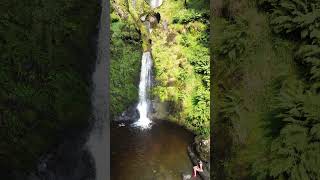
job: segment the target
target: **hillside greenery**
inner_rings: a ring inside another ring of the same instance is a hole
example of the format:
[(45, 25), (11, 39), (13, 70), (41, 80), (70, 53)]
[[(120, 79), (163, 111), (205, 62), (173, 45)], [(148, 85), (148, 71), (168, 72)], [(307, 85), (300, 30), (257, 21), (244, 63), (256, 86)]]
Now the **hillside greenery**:
[(185, 126), (197, 134), (208, 138), (210, 131), (210, 65), (209, 61), (210, 59), (208, 45), (209, 47), (209, 8), (206, 4), (210, 2), (204, 0), (198, 1), (188, 1), (186, 5), (183, 1), (168, 0), (157, 10), (161, 15), (161, 21), (157, 28), (154, 29), (151, 36), (152, 42), (152, 51), (154, 63), (155, 79), (155, 86), (153, 90), (153, 95), (161, 101), (167, 101), (170, 105), (170, 115), (169, 119)]
[(111, 39), (110, 82), (110, 110), (112, 118), (119, 115), (124, 111), (130, 106), (138, 102), (138, 87), (140, 75), (140, 67), (141, 63), (142, 51), (140, 36), (134, 25), (135, 24), (128, 19), (120, 18), (113, 9), (111, 16)]
[(223, 151), (223, 156), (218, 156), (219, 152), (213, 155), (216, 162), (214, 169), (216, 178), (235, 179), (281, 179), (314, 180), (320, 178), (319, 170), (320, 154), (319, 124), (320, 120), (319, 70), (319, 34), (320, 24), (319, 11), (320, 5), (319, 1), (305, 0), (261, 0), (255, 1), (243, 0), (236, 3), (230, 1), (218, 3), (214, 8), (212, 23), (214, 36), (212, 40), (212, 58), (216, 72), (214, 79), (214, 107), (216, 111), (214, 124), (223, 134), (214, 133), (217, 138), (214, 142), (214, 151)]
[[(112, 38), (112, 52), (111, 79), (111, 88), (113, 103), (111, 104), (112, 112), (119, 114), (131, 104), (137, 101), (137, 87), (138, 83), (136, 78), (139, 74), (140, 68), (141, 52), (150, 51), (151, 49), (153, 59), (154, 69), (154, 76), (155, 82), (152, 91), (153, 98), (163, 102), (169, 102), (170, 110), (169, 120), (183, 125), (194, 132), (205, 137), (209, 136), (210, 116), (210, 78), (209, 51), (208, 47), (209, 41), (209, 7), (206, 6), (207, 0), (201, 1), (188, 1), (186, 5), (184, 1), (167, 0), (159, 8), (151, 9), (147, 2), (141, 1), (136, 1), (135, 6), (127, 1), (112, 1), (113, 14), (111, 15), (112, 21), (111, 29), (113, 34)], [(152, 34), (148, 33), (145, 24), (140, 20), (144, 15), (151, 16), (160, 13), (160, 22), (151, 24)], [(121, 70), (115, 68), (120, 66), (124, 68)], [(121, 73), (121, 80), (117, 77)], [(126, 86), (126, 90), (122, 89)]]
[(26, 171), (34, 168), (39, 157), (56, 145), (67, 131), (76, 130), (87, 127), (90, 117), (90, 90), (91, 74), (96, 57), (95, 48), (95, 37), (98, 25), (100, 6), (96, 0), (85, 1), (61, 0), (38, 1), (4, 0), (0, 2), (0, 121), (0, 174), (5, 174), (11, 171), (18, 170)]

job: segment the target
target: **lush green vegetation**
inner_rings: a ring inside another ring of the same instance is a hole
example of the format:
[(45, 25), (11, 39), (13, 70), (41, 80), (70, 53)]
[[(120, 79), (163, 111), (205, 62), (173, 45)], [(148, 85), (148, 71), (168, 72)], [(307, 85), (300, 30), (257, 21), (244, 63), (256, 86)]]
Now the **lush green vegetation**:
[[(156, 85), (153, 91), (153, 95), (163, 101), (170, 102), (170, 107), (171, 111), (169, 119), (184, 125), (199, 135), (208, 136), (210, 131), (210, 68), (209, 59), (210, 59), (208, 46), (209, 44), (209, 10), (207, 5), (208, 1), (187, 1), (187, 7), (183, 1), (168, 0), (157, 10), (161, 15), (161, 21), (157, 28), (152, 31), (152, 52), (154, 60), (154, 64)], [(167, 29), (162, 26), (165, 22), (168, 24)]]
[[(113, 34), (112, 45), (112, 52), (111, 78), (112, 82), (111, 95), (112, 100), (111, 111), (117, 114), (121, 113), (127, 106), (137, 101), (137, 75), (139, 74), (137, 70), (140, 61), (141, 51), (147, 51), (151, 49), (154, 62), (154, 70), (155, 86), (153, 90), (153, 97), (162, 101), (170, 102), (170, 120), (180, 123), (200, 135), (209, 136), (210, 117), (209, 104), (210, 98), (210, 72), (208, 43), (209, 33), (209, 10), (207, 5), (208, 1), (188, 1), (186, 6), (185, 1), (178, 1), (170, 0), (164, 2), (160, 8), (152, 10), (146, 2), (142, 1), (136, 1), (136, 7), (126, 1), (112, 1), (112, 8), (114, 11), (112, 15), (112, 30)], [(161, 16), (159, 24), (152, 23), (153, 30), (150, 36), (144, 24), (140, 18), (145, 15), (148, 17), (157, 13)], [(167, 24), (167, 29), (163, 28), (162, 24)], [(137, 48), (140, 42), (142, 49)], [(120, 66), (124, 68), (119, 72)], [(149, 39), (153, 40), (151, 45)], [(122, 79), (118, 79), (120, 74)]]
[(111, 42), (111, 54), (110, 77), (110, 98), (111, 96), (110, 107), (111, 117), (114, 117), (120, 114), (124, 111), (131, 105), (137, 103), (138, 99), (138, 92), (139, 76), (141, 61), (142, 54), (142, 50), (140, 36), (133, 23), (128, 19), (123, 19), (113, 11), (111, 15), (111, 35), (112, 33)]
[(217, 3), (214, 8), (212, 23), (213, 28), (212, 49), (213, 61), (215, 69), (214, 86), (215, 118), (215, 130), (222, 134), (215, 133), (214, 152), (224, 151), (223, 156), (218, 153), (214, 153), (216, 165), (214, 165), (216, 178), (235, 179), (288, 179), (307, 180), (319, 179), (320, 146), (319, 127), (320, 123), (319, 66), (319, 53), (320, 5), (319, 1), (308, 0), (304, 1), (296, 0), (263, 0), (257, 1), (244, 0), (236, 2), (229, 1)]
[(4, 0), (0, 2), (0, 120), (0, 172), (7, 172), (11, 170), (25, 170), (33, 168), (40, 155), (48, 151), (56, 144), (66, 131), (87, 127), (90, 113), (90, 88), (91, 74), (95, 60), (95, 42), (94, 35), (96, 34), (100, 7), (97, 1), (93, 0), (85, 1), (63, 0), (35, 1)]
[(136, 5), (134, 8), (131, 2), (124, 0), (118, 1), (111, 1), (111, 31), (112, 35), (111, 42), (111, 57), (110, 80), (111, 81), (110, 88), (110, 92), (111, 102), (110, 107), (111, 117), (113, 118), (119, 115), (127, 109), (131, 105), (133, 105), (138, 102), (138, 87), (140, 75), (140, 69), (142, 53), (150, 48), (149, 37), (146, 26), (144, 24), (140, 19), (141, 16), (150, 13), (150, 6), (145, 1), (141, 0), (134, 1)]

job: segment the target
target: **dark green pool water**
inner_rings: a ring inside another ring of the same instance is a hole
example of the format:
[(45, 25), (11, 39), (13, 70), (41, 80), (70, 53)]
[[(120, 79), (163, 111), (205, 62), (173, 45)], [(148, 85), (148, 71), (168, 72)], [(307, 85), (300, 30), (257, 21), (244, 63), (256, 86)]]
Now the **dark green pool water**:
[(118, 124), (112, 124), (111, 129), (111, 179), (114, 180), (181, 180), (181, 173), (187, 173), (191, 174), (192, 169), (192, 165), (187, 153), (187, 147), (193, 140), (194, 135), (178, 125), (165, 121), (154, 121), (149, 129), (143, 129), (128, 124), (123, 127), (119, 127)]

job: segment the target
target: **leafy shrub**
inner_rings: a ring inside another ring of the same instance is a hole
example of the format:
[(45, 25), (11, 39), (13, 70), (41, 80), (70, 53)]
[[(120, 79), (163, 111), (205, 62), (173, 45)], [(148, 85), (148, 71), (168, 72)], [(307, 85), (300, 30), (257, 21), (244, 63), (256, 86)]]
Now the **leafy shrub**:
[(195, 93), (196, 94), (192, 96), (192, 103), (193, 105), (192, 110), (187, 117), (187, 121), (192, 127), (194, 129), (200, 134), (206, 136), (208, 136), (210, 132), (210, 92), (200, 87), (196, 89)]
[(172, 22), (175, 24), (185, 24), (196, 21), (206, 22), (207, 16), (208, 16), (207, 14), (202, 12), (198, 12), (194, 10), (182, 10), (175, 16), (173, 18)]

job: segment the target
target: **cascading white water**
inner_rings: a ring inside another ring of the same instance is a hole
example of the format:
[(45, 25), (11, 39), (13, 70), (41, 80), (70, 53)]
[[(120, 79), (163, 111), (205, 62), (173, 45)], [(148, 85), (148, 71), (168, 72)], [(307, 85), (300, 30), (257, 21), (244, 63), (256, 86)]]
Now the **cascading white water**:
[(110, 128), (107, 122), (108, 114), (107, 115), (108, 109), (108, 58), (108, 32), (107, 28), (108, 26), (107, 19), (109, 15), (107, 7), (108, 7), (107, 0), (101, 0), (102, 10), (100, 18), (100, 25), (98, 38), (97, 55), (97, 61), (95, 66), (95, 70), (92, 77), (93, 85), (93, 89), (91, 98), (92, 104), (92, 111), (94, 119), (94, 125), (89, 138), (87, 145), (93, 157), (95, 165), (95, 172), (96, 180), (106, 180), (110, 179), (110, 173), (108, 159), (110, 159), (109, 150), (109, 143), (110, 137), (108, 133)]
[(153, 8), (157, 8), (157, 7), (161, 6), (161, 5), (163, 2), (163, 0), (151, 0), (150, 2), (150, 6)]
[(140, 76), (139, 91), (139, 102), (137, 108), (139, 112), (140, 116), (139, 120), (135, 123), (135, 125), (143, 128), (147, 128), (151, 125), (151, 121), (148, 117), (148, 113), (150, 108), (149, 91), (151, 86), (151, 82), (152, 62), (151, 53), (149, 52), (144, 52), (142, 57), (141, 68)]
[[(139, 102), (137, 108), (139, 112), (140, 116), (139, 120), (135, 123), (135, 125), (143, 128), (149, 128), (152, 121), (148, 118), (148, 112), (150, 108), (149, 91), (151, 87), (152, 74), (152, 62), (151, 53), (149, 52), (144, 52), (142, 57), (141, 68), (140, 76), (139, 93)], [(156, 8), (160, 6), (163, 2), (163, 0), (150, 0), (150, 4), (151, 8)], [(152, 33), (151, 23), (148, 21), (145, 22), (149, 33)]]

